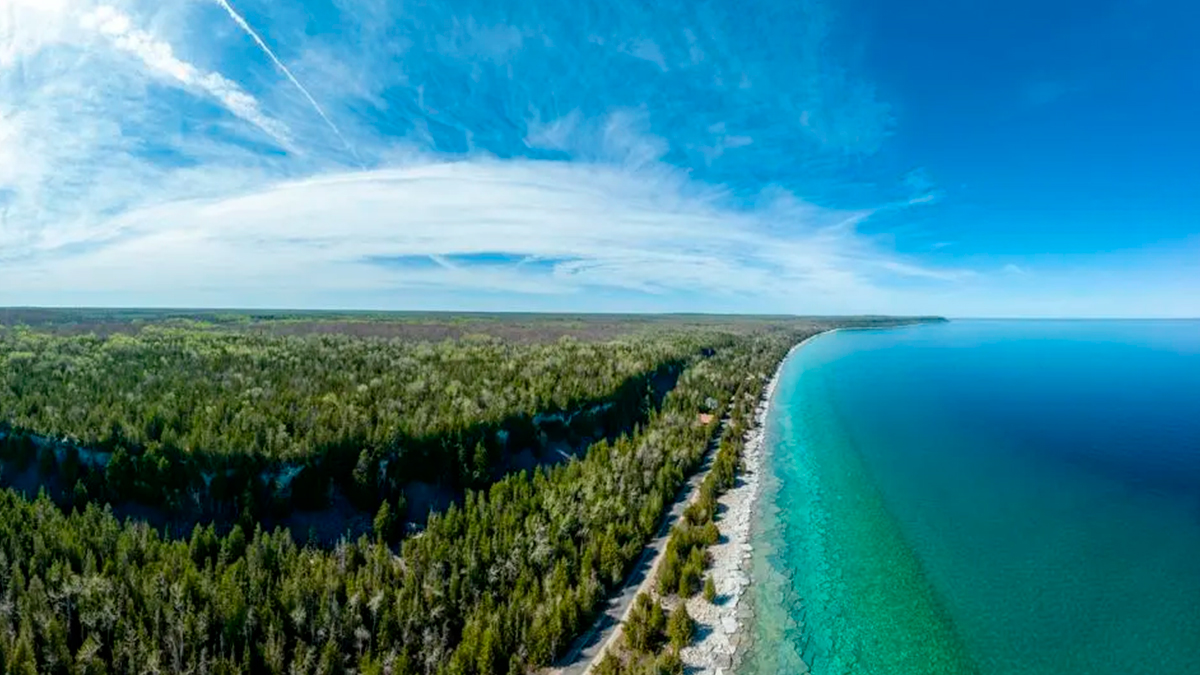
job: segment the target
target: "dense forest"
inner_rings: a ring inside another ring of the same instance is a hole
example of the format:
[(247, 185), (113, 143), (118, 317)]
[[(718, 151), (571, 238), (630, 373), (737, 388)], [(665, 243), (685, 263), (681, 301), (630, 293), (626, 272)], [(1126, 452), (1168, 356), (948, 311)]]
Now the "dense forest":
[[(520, 339), (466, 335), (436, 342), (315, 330), (282, 330), (273, 321), (154, 323), (130, 329), (124, 317), (121, 330), (84, 331), (75, 324), (0, 327), (0, 404), (8, 463), (36, 461), (47, 480), (65, 486), (64, 473), (77, 471), (76, 490), (55, 502), (45, 495), (31, 501), (10, 490), (0, 491), (0, 673), (527, 673), (552, 662), (595, 617), (604, 598), (622, 579), (721, 424), (714, 411), (752, 407), (767, 377), (792, 344), (832, 322), (797, 321), (635, 325), (621, 336)], [(194, 527), (189, 537), (170, 537), (137, 520), (118, 521), (107, 502), (130, 498), (172, 500), (220, 467), (225, 480), (234, 479), (241, 461), (256, 471), (242, 489), (248, 504), (259, 500), (254, 476), (335, 456), (350, 447), (350, 477), (367, 472), (366, 486), (380, 487), (379, 474), (402, 486), (413, 475), (458, 483), (462, 496), (443, 512), (431, 515), (423, 531), (394, 545), (402, 503), (378, 488), (374, 533), (324, 548), (298, 544), (287, 530), (266, 531), (245, 503), (236, 522)], [(567, 459), (505, 472), (504, 456), (517, 452), (505, 423), (551, 417), (585, 447)], [(576, 414), (592, 415), (585, 426), (605, 429), (570, 429)], [(442, 475), (422, 474), (432, 458)], [(360, 461), (366, 448), (378, 474)], [(170, 486), (165, 492), (141, 493), (154, 485)], [(92, 455), (108, 460), (88, 469)], [(713, 474), (733, 476), (733, 464)]]
[(590, 343), (564, 338), (548, 344), (516, 344), (484, 336), (435, 343), (332, 335), (283, 336), (151, 326), (135, 334), (61, 336), (22, 328), (0, 330), (0, 418), (8, 427), (0, 456), (23, 467), (36, 458), (67, 475), (66, 490), (99, 499), (136, 501), (172, 509), (222, 509), (234, 513), (321, 507), (333, 481), (363, 509), (374, 510), (383, 502), (400, 503), (406, 484), (419, 480), (457, 488), (485, 486), (514, 464), (530, 465), (554, 449), (573, 449), (640, 424), (687, 362), (729, 340), (716, 332), (690, 332)]

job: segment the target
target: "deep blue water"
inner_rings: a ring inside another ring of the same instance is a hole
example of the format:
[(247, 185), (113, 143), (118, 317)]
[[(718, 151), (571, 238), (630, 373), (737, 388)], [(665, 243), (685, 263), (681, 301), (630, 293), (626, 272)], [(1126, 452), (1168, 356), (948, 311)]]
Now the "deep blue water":
[(890, 330), (841, 332), (819, 337), (787, 362), (768, 420), (768, 449), (763, 505), (755, 531), (754, 643), (744, 670), (754, 673), (792, 672), (801, 656), (816, 673), (985, 673), (1062, 674), (1200, 673), (1200, 322), (956, 322)]

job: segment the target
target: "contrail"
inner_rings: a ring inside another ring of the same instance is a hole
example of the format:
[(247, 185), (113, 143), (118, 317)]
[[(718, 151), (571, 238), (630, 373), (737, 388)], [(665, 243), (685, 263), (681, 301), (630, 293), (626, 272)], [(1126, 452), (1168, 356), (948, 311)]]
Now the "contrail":
[(281, 61), (242, 16), (229, 4), (228, 0), (215, 0), (243, 30), (246, 34), (250, 36), (275, 65), (305, 97), (324, 121), (361, 165), (361, 161), (353, 148), (310, 93)]

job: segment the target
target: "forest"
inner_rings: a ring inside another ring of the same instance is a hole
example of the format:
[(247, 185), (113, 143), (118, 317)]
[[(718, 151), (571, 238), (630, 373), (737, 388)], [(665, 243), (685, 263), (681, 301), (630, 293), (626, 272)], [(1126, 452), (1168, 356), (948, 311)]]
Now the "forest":
[[(0, 673), (529, 673), (553, 662), (597, 614), (606, 595), (617, 587), (720, 426), (718, 411), (751, 407), (766, 379), (792, 344), (819, 330), (839, 325), (873, 325), (880, 321), (699, 319), (607, 321), (592, 335), (585, 319), (483, 318), (428, 340), (408, 334), (443, 317), (382, 317), (84, 317), (71, 315), (26, 323), (19, 316), (0, 329), (0, 408), (5, 472), (37, 472), (48, 488), (32, 500), (13, 490), (0, 491)], [(263, 517), (271, 508), (322, 508), (320, 493), (311, 504), (279, 504), (281, 474), (298, 481), (313, 466), (306, 493), (342, 487), (374, 515), (371, 532), (323, 546), (298, 540)], [(231, 518), (209, 507), (209, 520), (183, 535), (114, 514), (114, 506), (130, 500), (178, 510), (224, 499), (237, 505)], [(415, 481), (445, 484), (456, 490), (447, 508), (430, 513), (419, 533), (404, 536), (404, 487)], [(553, 451), (560, 443), (574, 451), (517, 467), (512, 458)], [(712, 515), (695, 512), (696, 527)]]
[(564, 338), (548, 344), (515, 344), (484, 336), (435, 343), (328, 335), (282, 336), (151, 326), (135, 334), (57, 336), (21, 328), (0, 331), (0, 417), (8, 427), (0, 456), (22, 468), (37, 458), (41, 471), (61, 472), (68, 496), (118, 501), (130, 499), (175, 511), (189, 510), (254, 518), (298, 507), (321, 508), (334, 482), (360, 508), (373, 511), (383, 503), (399, 504), (406, 484), (417, 481), (458, 489), (484, 486), (523, 457), (526, 466), (556, 448), (581, 446), (644, 422), (648, 398), (659, 399), (688, 360), (728, 340), (719, 335), (687, 333), (589, 343)]

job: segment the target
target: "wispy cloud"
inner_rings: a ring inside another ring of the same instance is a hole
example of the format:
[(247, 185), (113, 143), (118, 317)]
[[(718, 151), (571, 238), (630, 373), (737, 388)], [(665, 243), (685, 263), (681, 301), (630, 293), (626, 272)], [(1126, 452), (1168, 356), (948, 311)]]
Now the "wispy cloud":
[(180, 57), (173, 44), (141, 27), (155, 23), (144, 17), (137, 20), (124, 9), (87, 0), (10, 0), (0, 7), (0, 193), (5, 194), (0, 211), (0, 260), (16, 259), (39, 246), (91, 236), (102, 238), (109, 217), (128, 209), (183, 197), (222, 194), (235, 187), (243, 189), (263, 182), (282, 156), (278, 149), (290, 143), (289, 124), (266, 112), (257, 97), (229, 77)]
[(647, 168), (657, 163), (670, 150), (668, 141), (649, 132), (647, 114), (642, 110), (621, 108), (599, 118), (585, 120), (578, 109), (562, 117), (544, 123), (536, 119), (530, 121), (525, 143), (532, 147), (562, 151), (581, 161), (614, 163), (633, 171)]
[(544, 122), (536, 118), (530, 120), (524, 142), (531, 147), (536, 148), (563, 151), (571, 151), (576, 143), (575, 138), (579, 128), (582, 115), (577, 109), (566, 115)]
[(82, 16), (80, 23), (85, 28), (95, 30), (111, 40), (117, 48), (138, 58), (153, 71), (175, 79), (180, 85), (201, 89), (215, 98), (232, 113), (258, 127), (285, 148), (292, 149), (290, 133), (286, 126), (264, 114), (255, 98), (241, 89), (237, 84), (217, 73), (203, 71), (191, 64), (176, 57), (170, 44), (155, 38), (149, 33), (133, 26), (130, 17), (108, 5), (103, 5)]
[(215, 0), (245, 33), (252, 38), (258, 46), (274, 65), (305, 98), (320, 117), (353, 155), (357, 156), (354, 150), (337, 127), (311, 94), (299, 81), (267, 45), (260, 36), (249, 24), (230, 4), (227, 0)]
[(661, 71), (666, 72), (669, 70), (664, 57), (657, 43), (651, 39), (645, 38), (638, 38), (623, 47), (623, 51), (631, 56), (653, 64), (658, 67)]
[(425, 292), (571, 298), (581, 310), (599, 294), (693, 300), (696, 308), (739, 309), (752, 299), (762, 310), (885, 311), (897, 287), (954, 286), (971, 277), (896, 253), (893, 241), (858, 231), (873, 214), (896, 212), (937, 199), (933, 183), (905, 184), (904, 176), (844, 178), (849, 156), (857, 172), (887, 136), (891, 114), (872, 87), (838, 64), (831, 48), (827, 6), (811, 1), (780, 15), (777, 29), (761, 35), (704, 13), (640, 5), (587, 13), (588, 22), (554, 20), (577, 4), (547, 0), (494, 12), (440, 1), (398, 8), (385, 0), (337, 1), (318, 22), (303, 3), (275, 5), (252, 25), (231, 1), (142, 3), (122, 0), (0, 0), (0, 304), (57, 303), (276, 304), (349, 303), (368, 297), (375, 306), (408, 306)]
[[(826, 296), (864, 306), (874, 301), (878, 283), (887, 279), (938, 280), (955, 279), (955, 272), (929, 269), (891, 253), (843, 226), (846, 215), (779, 198), (760, 213), (729, 208), (720, 192), (692, 190), (683, 177), (666, 173), (632, 174), (614, 166), (483, 160), (451, 163), (423, 162), (406, 168), (337, 175), (284, 184), (243, 196), (212, 201), (175, 203), (121, 215), (111, 223), (112, 241), (80, 251), (72, 242), (60, 242), (0, 271), (0, 284), (10, 293), (45, 293), (60, 286), (78, 286), (130, 298), (166, 284), (178, 288), (217, 289), (269, 303), (277, 291), (399, 292), (430, 287), (464, 292), (573, 293), (604, 287), (650, 293), (699, 293), (721, 298), (764, 293), (779, 304), (809, 296)], [(413, 268), (379, 265), (380, 259), (416, 256), (440, 260), (489, 255), (489, 262)], [(540, 262), (495, 264), (494, 258)]]
[(710, 165), (725, 154), (726, 150), (740, 148), (752, 145), (754, 141), (750, 136), (728, 133), (725, 122), (720, 122), (709, 126), (708, 131), (715, 137), (712, 145), (703, 146), (701, 150), (704, 156), (706, 163)]

